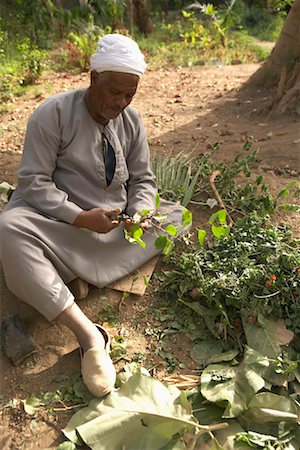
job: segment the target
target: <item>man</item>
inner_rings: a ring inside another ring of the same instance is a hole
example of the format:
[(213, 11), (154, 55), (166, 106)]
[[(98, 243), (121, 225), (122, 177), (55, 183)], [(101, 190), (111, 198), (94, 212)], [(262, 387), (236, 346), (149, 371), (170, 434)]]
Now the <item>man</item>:
[[(18, 186), (0, 219), (0, 258), (8, 288), (18, 297), (33, 306), (50, 321), (56, 319), (73, 331), (80, 345), (82, 357), (81, 368), (84, 382), (94, 396), (104, 396), (114, 387), (116, 372), (109, 356), (109, 336), (103, 328), (92, 323), (74, 301), (74, 297), (67, 284), (78, 278), (101, 288), (131, 272), (158, 253), (154, 245), (155, 236), (150, 230), (145, 232), (146, 249), (129, 244), (124, 237), (124, 225), (116, 217), (122, 211), (130, 216), (144, 209), (155, 210), (156, 184), (149, 163), (149, 150), (145, 131), (137, 111), (128, 106), (136, 92), (139, 80), (146, 68), (144, 58), (137, 44), (130, 38), (112, 33), (100, 39), (97, 49), (91, 60), (91, 80), (89, 88), (60, 94), (48, 99), (34, 111), (28, 123), (22, 159), (18, 173)], [(182, 207), (168, 204), (168, 224), (181, 225)]]

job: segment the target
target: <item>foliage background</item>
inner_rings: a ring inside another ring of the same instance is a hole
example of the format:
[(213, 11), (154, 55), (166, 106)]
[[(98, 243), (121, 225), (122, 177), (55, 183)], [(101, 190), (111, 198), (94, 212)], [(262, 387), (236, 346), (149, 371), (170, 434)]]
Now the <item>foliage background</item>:
[(241, 62), (255, 62), (265, 60), (269, 51), (257, 45), (255, 38), (273, 41), (277, 38), (290, 5), (290, 0), (249, 1), (244, 0), (224, 2), (220, 1), (195, 3), (185, 1), (107, 0), (103, 1), (91, 0), (84, 1), (24, 0), (0, 0), (0, 95), (4, 101), (12, 95), (22, 93), (26, 87), (38, 80), (44, 70), (48, 69), (61, 70), (88, 70), (90, 56), (95, 49), (98, 38), (106, 32), (118, 32), (131, 35), (139, 42), (151, 67), (161, 67), (173, 65), (192, 66), (221, 61), (226, 64)]

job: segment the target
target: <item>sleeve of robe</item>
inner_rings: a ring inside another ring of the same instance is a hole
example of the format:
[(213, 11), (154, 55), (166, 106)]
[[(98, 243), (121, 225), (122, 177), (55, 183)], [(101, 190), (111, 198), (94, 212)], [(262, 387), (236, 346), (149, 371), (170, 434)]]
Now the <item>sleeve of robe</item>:
[(156, 210), (156, 197), (157, 189), (155, 181), (155, 177), (151, 169), (150, 162), (150, 152), (147, 140), (146, 132), (139, 114), (137, 113), (134, 137), (127, 159), (127, 166), (129, 173), (129, 179), (127, 184), (128, 196), (128, 202), (126, 210), (127, 214), (132, 215), (144, 209), (148, 209), (152, 211)]
[[(18, 189), (25, 201), (45, 215), (55, 218), (68, 223), (73, 223), (76, 217), (82, 210), (79, 206), (68, 200), (68, 194), (58, 188), (53, 181), (52, 176), (56, 166), (57, 156), (60, 144), (60, 135), (54, 131), (59, 129), (58, 123), (54, 124), (39, 119), (35, 111), (28, 123), (25, 139), (23, 155), (18, 175)], [(53, 121), (58, 120), (58, 118), (52, 118)]]

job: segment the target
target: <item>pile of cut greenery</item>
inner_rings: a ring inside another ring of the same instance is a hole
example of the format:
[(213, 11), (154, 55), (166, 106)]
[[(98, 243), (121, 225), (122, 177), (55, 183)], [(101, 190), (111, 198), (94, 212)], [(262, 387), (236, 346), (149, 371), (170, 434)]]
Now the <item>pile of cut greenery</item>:
[(185, 251), (173, 252), (168, 261), (168, 268), (161, 277), (160, 296), (168, 298), (170, 307), (178, 302), (190, 308), (199, 315), (207, 330), (207, 336), (197, 342), (191, 353), (202, 371), (199, 389), (187, 395), (192, 403), (194, 414), (201, 425), (227, 422), (228, 428), (200, 437), (197, 441), (197, 448), (226, 449), (254, 448), (275, 449), (298, 449), (300, 440), (300, 405), (299, 401), (300, 387), (299, 357), (300, 343), (299, 337), (300, 327), (300, 241), (294, 238), (287, 226), (273, 226), (268, 215), (261, 217), (255, 211), (239, 219), (231, 229), (227, 224), (226, 211), (221, 210), (211, 216), (212, 238), (206, 243), (204, 230), (198, 230), (198, 241), (196, 245), (189, 245)]
[[(152, 161), (159, 187), (157, 202), (159, 207), (160, 196), (179, 201), (185, 206), (193, 202), (212, 209), (222, 200), (224, 207), (213, 213), (209, 221), (210, 231), (196, 229), (196, 240), (192, 235), (185, 237), (180, 245), (173, 248), (177, 229), (165, 229), (165, 236), (158, 242), (162, 249), (171, 248), (173, 253), (165, 252), (165, 268), (158, 278), (159, 282), (158, 294), (163, 299), (162, 308), (171, 311), (193, 311), (194, 318), (198, 316), (199, 332), (194, 335), (190, 356), (198, 364), (199, 375), (184, 375), (184, 384), (177, 378), (179, 389), (175, 386), (155, 380), (146, 369), (134, 363), (125, 366), (117, 378), (116, 389), (103, 399), (92, 398), (79, 376), (64, 394), (59, 391), (48, 393), (42, 398), (33, 397), (23, 402), (27, 414), (35, 414), (44, 407), (54, 411), (80, 407), (63, 431), (68, 440), (59, 445), (58, 450), (73, 450), (84, 444), (94, 450), (224, 450), (253, 448), (273, 450), (282, 449), (299, 450), (300, 434), (300, 373), (299, 369), (300, 355), (300, 243), (286, 225), (273, 225), (270, 215), (280, 208), (289, 211), (299, 212), (298, 204), (284, 204), (283, 200), (291, 194), (296, 198), (299, 194), (299, 181), (290, 183), (276, 195), (271, 194), (262, 176), (253, 178), (250, 166), (256, 160), (257, 151), (249, 152), (252, 143), (246, 143), (241, 152), (231, 163), (213, 162), (212, 157), (218, 149), (217, 143), (210, 154), (201, 156), (194, 160), (185, 155)], [(136, 229), (126, 238), (133, 243), (141, 245), (141, 239), (139, 222), (145, 218), (144, 213), (137, 220)], [(3, 201), (7, 200), (14, 187), (2, 182), (0, 191)], [(192, 217), (190, 211), (185, 207), (182, 221), (187, 225)], [(245, 175), (241, 186), (236, 184), (235, 177)], [(112, 357), (115, 361), (121, 359), (113, 354), (117, 349), (113, 346)], [(217, 171), (218, 175), (212, 183), (211, 174)]]
[[(161, 293), (173, 299), (178, 299), (202, 316), (210, 333), (218, 339), (222, 336), (233, 345), (237, 340), (241, 325), (241, 312), (248, 310), (247, 321), (262, 327), (264, 316), (275, 320), (284, 319), (287, 326), (296, 333), (300, 334), (300, 263), (299, 240), (295, 239), (287, 226), (273, 226), (268, 216), (261, 218), (254, 212), (238, 220), (231, 229), (222, 222), (226, 214), (222, 209), (211, 218), (214, 237), (205, 245), (200, 245), (195, 248), (189, 245), (186, 251), (172, 253), (168, 262), (169, 270), (165, 270), (165, 279), (161, 286)], [(198, 230), (199, 236), (202, 230)]]
[[(193, 164), (189, 158), (174, 159), (165, 171), (158, 171), (158, 179), (163, 191), (171, 198), (213, 207), (222, 199), (226, 208), (216, 212), (210, 217), (211, 237), (206, 243), (206, 230), (198, 230), (197, 244), (173, 252), (167, 262), (167, 268), (161, 278), (160, 295), (174, 305), (179, 303), (190, 308), (199, 315), (209, 335), (197, 343), (193, 350), (193, 355), (203, 372), (200, 379), (200, 389), (188, 397), (192, 401), (194, 414), (201, 424), (212, 424), (219, 420), (228, 422), (229, 428), (210, 435), (208, 448), (299, 448), (300, 374), (298, 369), (300, 344), (300, 241), (294, 238), (290, 229), (286, 225), (273, 226), (270, 216), (278, 209), (299, 212), (298, 204), (284, 204), (283, 200), (293, 191), (295, 197), (299, 196), (299, 181), (290, 183), (276, 195), (271, 194), (261, 175), (253, 180), (250, 168), (257, 155), (257, 150), (250, 152), (252, 142), (247, 142), (238, 156), (229, 164), (212, 162), (211, 157), (219, 148), (215, 145), (211, 155), (203, 155)], [(235, 177), (245, 175), (246, 179), (241, 187), (236, 185)], [(210, 175), (217, 170), (219, 175), (214, 186)], [(173, 184), (166, 182), (168, 176), (180, 182)], [(201, 179), (201, 191), (197, 186)], [(197, 448), (203, 448), (198, 440)], [(232, 215), (229, 222), (227, 211)]]

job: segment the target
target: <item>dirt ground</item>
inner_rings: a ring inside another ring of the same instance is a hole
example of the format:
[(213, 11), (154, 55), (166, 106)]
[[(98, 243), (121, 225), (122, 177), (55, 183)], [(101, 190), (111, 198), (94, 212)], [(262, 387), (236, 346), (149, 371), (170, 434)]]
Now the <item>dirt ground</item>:
[[(222, 66), (215, 65), (208, 67), (182, 68), (166, 70), (149, 70), (142, 80), (133, 104), (141, 113), (147, 130), (151, 152), (183, 152), (205, 153), (216, 140), (222, 145), (217, 157), (226, 160), (232, 159), (241, 148), (246, 139), (251, 136), (260, 151), (254, 172), (263, 175), (275, 192), (292, 180), (299, 179), (300, 169), (300, 116), (286, 116), (274, 119), (268, 117), (267, 107), (271, 100), (272, 93), (254, 89), (245, 89), (243, 85), (259, 67), (258, 65), (244, 65)], [(52, 416), (42, 411), (36, 416), (29, 416), (24, 412), (20, 400), (68, 386), (72, 376), (80, 371), (80, 360), (75, 339), (67, 329), (55, 323), (49, 323), (27, 307), (5, 297), (2, 278), (1, 317), (19, 311), (33, 337), (39, 352), (14, 368), (2, 352), (1, 357), (0, 449), (54, 449), (64, 439), (61, 430), (75, 410), (65, 410)], [(92, 288), (89, 296), (79, 304), (93, 321), (107, 322), (112, 336), (120, 334), (126, 337), (128, 360), (145, 354), (146, 362), (156, 368), (156, 376), (162, 379), (167, 373), (164, 358), (153, 358), (152, 349), (158, 342), (154, 339), (155, 331), (161, 324), (150, 311), (151, 306), (160, 307), (154, 295), (155, 279), (143, 297), (129, 296), (119, 313), (120, 293), (107, 289), (100, 290)], [(29, 95), (12, 99), (8, 104), (8, 111), (1, 116), (0, 135), (0, 181), (16, 183), (16, 172), (22, 153), (22, 147), (27, 119), (36, 106), (48, 96), (58, 92), (88, 85), (89, 77), (87, 73), (77, 75), (45, 73), (42, 80)], [(187, 366), (180, 372), (191, 373), (197, 367), (190, 357), (191, 341), (184, 335), (178, 335), (170, 346), (176, 358)], [(284, 218), (292, 227), (296, 235), (300, 236), (299, 216), (292, 214)], [(194, 225), (198, 227), (204, 224), (207, 216), (203, 212), (194, 210)], [(118, 319), (112, 323), (107, 311), (101, 316), (108, 304)], [(126, 361), (122, 360), (118, 364), (119, 369)], [(151, 329), (153, 333), (145, 333), (145, 329)]]

